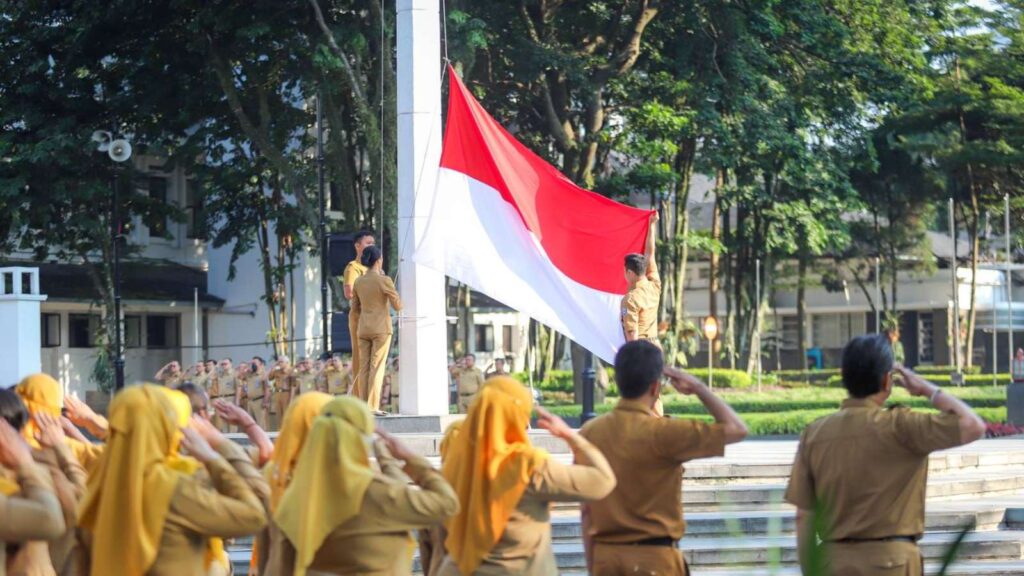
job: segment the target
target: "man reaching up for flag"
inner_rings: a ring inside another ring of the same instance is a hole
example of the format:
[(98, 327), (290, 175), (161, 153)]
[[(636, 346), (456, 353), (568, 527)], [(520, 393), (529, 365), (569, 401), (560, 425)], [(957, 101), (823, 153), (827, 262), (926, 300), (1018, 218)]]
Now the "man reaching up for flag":
[(661, 282), (657, 268), (655, 251), (656, 241), (656, 224), (659, 218), (656, 212), (651, 217), (644, 254), (628, 254), (625, 258), (625, 275), (629, 288), (622, 300), (621, 309), (621, 318), (624, 337), (627, 342), (641, 339), (649, 341), (661, 348), (658, 338), (658, 324), (657, 320), (661, 289)]

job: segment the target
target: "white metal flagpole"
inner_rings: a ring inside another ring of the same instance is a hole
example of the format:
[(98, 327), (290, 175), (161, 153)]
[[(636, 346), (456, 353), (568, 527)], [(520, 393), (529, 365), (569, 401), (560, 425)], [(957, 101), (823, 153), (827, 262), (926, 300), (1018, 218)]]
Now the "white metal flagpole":
[(1007, 193), (1004, 198), (1005, 208), (1004, 230), (1005, 236), (1006, 260), (1006, 285), (1007, 307), (1008, 349), (1009, 364), (1012, 372), (1012, 361), (1015, 357), (1014, 340), (1014, 333), (1012, 287), (1012, 260), (1010, 228), (1010, 197)]

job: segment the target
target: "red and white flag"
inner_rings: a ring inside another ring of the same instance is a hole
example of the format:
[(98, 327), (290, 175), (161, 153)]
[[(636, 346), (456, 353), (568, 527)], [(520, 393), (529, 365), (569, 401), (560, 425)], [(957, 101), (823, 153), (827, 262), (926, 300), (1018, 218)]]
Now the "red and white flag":
[(623, 261), (626, 254), (643, 252), (653, 212), (629, 207), (577, 186), (501, 127), (480, 105), (449, 66), (450, 90), (447, 121), (434, 204), (413, 260), (445, 274), (564, 334), (609, 363), (624, 340), (620, 318), (620, 302), (627, 289)]

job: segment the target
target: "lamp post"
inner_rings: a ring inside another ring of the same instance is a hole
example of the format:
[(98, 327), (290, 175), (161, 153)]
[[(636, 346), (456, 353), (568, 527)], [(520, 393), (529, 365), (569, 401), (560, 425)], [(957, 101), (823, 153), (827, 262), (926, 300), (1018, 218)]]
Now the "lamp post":
[(594, 362), (593, 354), (588, 350), (584, 350), (583, 359), (585, 366), (582, 376), (582, 412), (580, 422), (581, 426), (589, 420), (596, 416), (594, 406), (594, 402), (596, 378), (596, 374), (593, 366)]
[(708, 382), (709, 388), (713, 388), (713, 344), (718, 335), (719, 328), (717, 319), (710, 315), (705, 318), (702, 326), (704, 335), (708, 342)]
[[(125, 384), (124, 366), (125, 362), (123, 353), (122, 336), (120, 253), (120, 244), (122, 237), (122, 228), (120, 218), (118, 185), (116, 172), (112, 182), (111, 226), (112, 262), (115, 325), (114, 336), (114, 360), (115, 380), (114, 387), (115, 393), (123, 389)], [(111, 160), (118, 164), (125, 162), (131, 158), (132, 152), (131, 144), (126, 139), (113, 139), (112, 132), (102, 131), (95, 131), (92, 136), (92, 141), (97, 143), (97, 151), (106, 152)]]

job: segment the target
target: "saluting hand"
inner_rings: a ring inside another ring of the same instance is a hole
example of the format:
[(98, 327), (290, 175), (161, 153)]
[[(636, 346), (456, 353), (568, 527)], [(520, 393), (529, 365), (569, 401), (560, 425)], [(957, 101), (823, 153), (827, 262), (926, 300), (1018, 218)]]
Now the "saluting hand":
[(5, 419), (0, 419), (0, 464), (12, 469), (16, 469), (29, 464), (32, 462), (31, 450), (29, 446), (16, 430)]
[(192, 415), (190, 422), (190, 427), (199, 433), (202, 437), (212, 447), (216, 447), (227, 440), (210, 422), (196, 415)]
[(230, 424), (245, 428), (256, 423), (250, 414), (235, 404), (218, 399), (213, 401), (213, 406), (217, 414), (223, 419)]
[(689, 395), (693, 395), (701, 388), (705, 386), (704, 383), (692, 375), (682, 370), (670, 366), (666, 366), (663, 371), (664, 375), (669, 378), (672, 385), (680, 394)]
[(395, 458), (407, 462), (417, 457), (419, 455), (411, 449), (403, 442), (393, 435), (386, 432), (377, 427), (376, 433), (384, 442), (389, 452)]
[(928, 382), (912, 371), (901, 365), (897, 365), (893, 371), (900, 374), (902, 386), (913, 396), (930, 396), (934, 391), (936, 386)]
[(67, 417), (75, 424), (81, 426), (85, 426), (97, 419), (97, 415), (89, 405), (73, 396), (68, 395), (64, 397), (64, 406)]
[(90, 443), (89, 441), (69, 418), (61, 416), (60, 422), (65, 436), (84, 443)]
[(546, 430), (555, 437), (567, 440), (575, 434), (574, 430), (566, 424), (564, 420), (558, 416), (551, 413), (540, 406), (536, 406), (535, 410), (537, 414), (537, 424), (539, 428)]
[(66, 437), (59, 417), (43, 412), (37, 412), (32, 415), (38, 429), (38, 431), (35, 436), (40, 445), (51, 448), (55, 447), (64, 443)]

